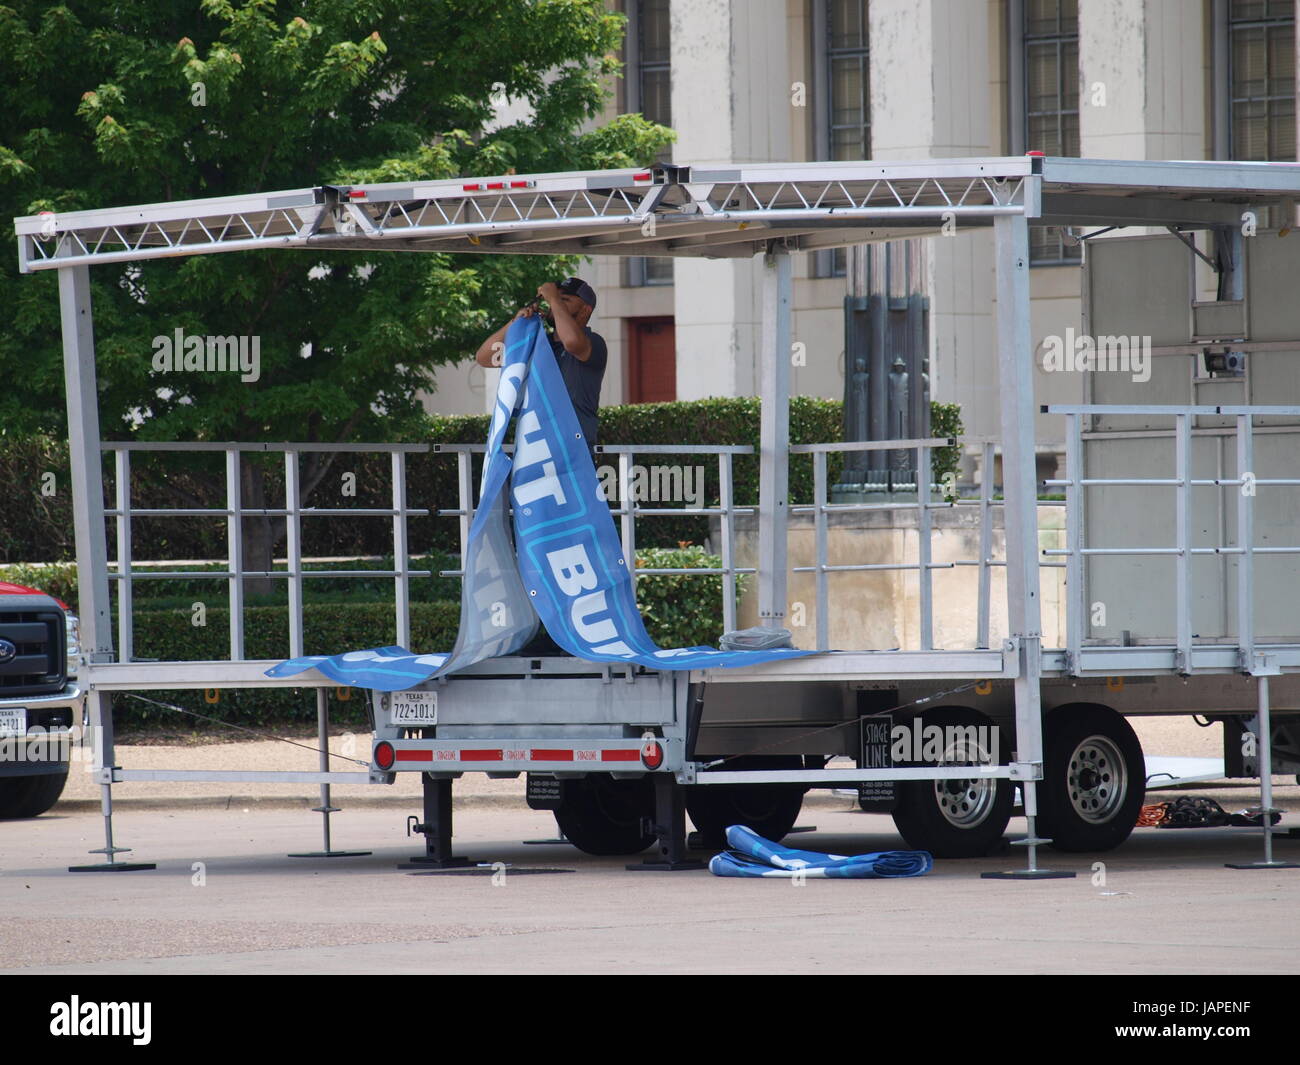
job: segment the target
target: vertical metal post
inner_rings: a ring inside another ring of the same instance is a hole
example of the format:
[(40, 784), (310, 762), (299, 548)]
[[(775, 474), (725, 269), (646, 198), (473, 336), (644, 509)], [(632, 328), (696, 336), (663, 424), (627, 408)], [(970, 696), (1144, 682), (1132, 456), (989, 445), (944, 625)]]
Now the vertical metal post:
[(407, 500), (405, 478), (405, 452), (398, 450), (391, 455), (392, 476), (393, 534), (394, 547), (396, 635), (398, 645), (409, 650), (411, 646), (409, 554), (407, 516)]
[(1175, 478), (1178, 483), (1175, 488), (1175, 529), (1177, 550), (1176, 563), (1176, 669), (1183, 674), (1191, 673), (1191, 637), (1192, 627), (1190, 591), (1192, 555), (1190, 537), (1191, 455), (1190, 425), (1189, 414), (1175, 414)]
[(625, 560), (635, 591), (637, 576), (635, 549), (635, 529), (634, 502), (632, 492), (632, 455), (627, 452), (619, 452), (619, 463), (620, 522), (622, 546)]
[(988, 648), (990, 636), (991, 588), (992, 515), (994, 443), (985, 441), (982, 445), (981, 457), (980, 528), (979, 539), (977, 648)]
[(94, 766), (101, 789), (101, 811), (104, 821), (105, 847), (90, 851), (107, 855), (107, 863), (68, 867), (72, 871), (151, 869), (153, 864), (115, 862), (115, 855), (131, 849), (114, 846), (111, 787), (115, 755), (111, 701), (109, 694), (95, 687), (94, 664), (112, 662), (113, 656), (97, 386), (93, 330), (93, 314), (87, 265), (59, 268), (58, 277), (69, 443), (70, 478), (74, 512), (74, 530), (79, 578), (78, 605), (86, 667), (81, 680), (88, 687), (87, 704), (92, 734), (98, 738)]
[[(1018, 650), (1019, 660), (1014, 686), (1016, 733), (1015, 762), (1029, 773), (1021, 782), (1028, 832), (1027, 839), (1018, 842), (1028, 849), (1028, 869), (1013, 872), (981, 874), (987, 878), (1025, 878), (1072, 877), (1076, 874), (1038, 869), (1036, 849), (1044, 840), (1037, 839), (1037, 786), (1042, 777), (1044, 759), (1041, 710), (1041, 612), (1039, 580), (1032, 354), (1029, 303), (1028, 221), (1024, 214), (998, 216), (995, 220), (997, 327), (1005, 508), (1007, 588), (1009, 633)], [(1036, 189), (1026, 188), (1025, 202), (1037, 202)], [(1039, 179), (1027, 178), (1026, 186)]]
[(817, 641), (816, 646), (818, 650), (827, 650), (829, 646), (828, 574), (826, 568), (828, 562), (827, 497), (827, 454), (823, 451), (813, 452), (814, 471), (814, 485), (817, 615), (816, 613)]
[(1261, 804), (1264, 839), (1264, 859), (1260, 862), (1238, 863), (1225, 863), (1226, 867), (1237, 869), (1263, 869), (1300, 868), (1300, 864), (1274, 859), (1272, 841), (1272, 816), (1275, 812), (1272, 803), (1271, 715), (1269, 677), (1280, 674), (1280, 669), (1269, 655), (1261, 655), (1252, 660), (1251, 667), (1256, 676), (1257, 688), (1257, 706), (1258, 751)]
[[(333, 807), (331, 801), (331, 785), (327, 782), (321, 782), (320, 787), (321, 804), (312, 811), (322, 813), (323, 823), (323, 847), (322, 851), (289, 854), (288, 857), (337, 857), (370, 855), (370, 851), (336, 851), (332, 849), (330, 816), (334, 812), (339, 812), (339, 808)], [(321, 773), (329, 773), (328, 722), (328, 694), (326, 688), (316, 688), (316, 695), (318, 734), (318, 766)]]
[[(111, 662), (113, 658), (106, 541), (104, 517), (101, 447), (91, 301), (87, 266), (73, 266), (58, 269), (68, 423), (71, 486), (74, 509), (74, 529), (79, 575), (78, 593), (82, 641), (87, 663)], [(111, 743), (105, 749), (105, 758), (112, 758)]]
[(132, 552), (130, 506), (130, 489), (131, 467), (129, 450), (124, 447), (115, 450), (115, 508), (118, 512), (116, 520), (117, 558), (119, 576), (118, 599), (119, 622), (118, 627), (119, 661), (128, 662), (133, 659), (133, 617)]
[(304, 655), (302, 566), (301, 547), (301, 519), (300, 510), (301, 492), (299, 458), (298, 452), (290, 450), (285, 453), (286, 539), (287, 543), (289, 632), (290, 638), (290, 658)]
[(790, 256), (786, 249), (774, 245), (763, 259), (763, 307), (760, 380), (761, 410), (758, 581), (760, 625), (781, 628), (786, 613), (787, 581), (789, 394), (792, 278)]
[(734, 565), (734, 544), (732, 455), (728, 451), (719, 455), (720, 517), (720, 549), (723, 571), (723, 618), (724, 632), (736, 631), (736, 577)]
[(918, 556), (920, 635), (920, 649), (933, 650), (932, 592), (930, 491), (933, 478), (930, 448), (922, 446), (916, 449), (917, 466), (916, 473), (918, 508)]
[(462, 573), (464, 572), (466, 564), (470, 528), (473, 520), (474, 504), (472, 473), (472, 453), (465, 451), (457, 451), (458, 471), (458, 485), (460, 518), (460, 557)]
[(243, 623), (244, 615), (243, 555), (242, 534), (242, 503), (240, 453), (236, 448), (225, 452), (226, 468), (228, 569), (232, 576), (228, 579), (230, 622), (230, 656), (232, 661), (239, 661), (245, 658)]
[(1273, 810), (1272, 803), (1272, 781), (1270, 681), (1268, 675), (1261, 675), (1257, 678), (1257, 699), (1259, 735), (1258, 749), (1261, 797), (1261, 806), (1263, 813), (1264, 861), (1267, 866), (1273, 864), (1271, 814)]
[[(1238, 485), (1237, 514), (1237, 545), (1240, 549), (1237, 559), (1237, 638), (1240, 660), (1248, 667), (1254, 660), (1253, 554), (1254, 546), (1254, 494), (1246, 491), (1245, 483)], [(1248, 475), (1253, 477), (1253, 416), (1249, 414), (1237, 415), (1236, 457), (1237, 461), (1237, 480), (1244, 482)]]
[(1082, 479), (1082, 448), (1080, 418), (1076, 413), (1067, 416), (1066, 447), (1066, 466), (1068, 483), (1066, 487), (1066, 531), (1067, 635), (1066, 639), (1069, 673), (1078, 676), (1081, 650), (1088, 616), (1083, 577), (1084, 559), (1082, 555), (1084, 511)]

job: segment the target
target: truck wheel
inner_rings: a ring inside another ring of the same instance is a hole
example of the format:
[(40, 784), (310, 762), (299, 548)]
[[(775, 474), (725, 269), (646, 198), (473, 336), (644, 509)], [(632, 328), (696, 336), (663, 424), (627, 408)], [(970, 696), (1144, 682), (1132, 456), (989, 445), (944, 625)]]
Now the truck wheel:
[(644, 825), (653, 820), (654, 808), (653, 784), (649, 776), (625, 780), (615, 780), (606, 774), (592, 774), (582, 778), (562, 781), (562, 803), (554, 812), (557, 825), (566, 838), (585, 853), (601, 856), (634, 855), (646, 849), (655, 839), (654, 834), (645, 831)]
[[(732, 825), (744, 825), (766, 839), (779, 843), (794, 825), (801, 811), (805, 788), (801, 785), (761, 784), (694, 786), (687, 789), (685, 799), (686, 810), (707, 849), (721, 849), (726, 846), (725, 831)], [(803, 769), (803, 759), (799, 756), (741, 757), (725, 763), (720, 768), (733, 771), (758, 770)]]
[(1040, 836), (1051, 839), (1054, 850), (1069, 852), (1107, 851), (1117, 846), (1131, 835), (1145, 797), (1145, 764), (1139, 740), (1125, 718), (1110, 708), (1096, 704), (1070, 704), (1053, 709), (1045, 721), (1044, 755), (1044, 779), (1038, 786), (1039, 818), (1035, 828)]
[(48, 811), (57, 801), (63, 792), (67, 779), (67, 771), (60, 773), (18, 777), (0, 780), (0, 819), (13, 819), (34, 818)]
[[(1014, 788), (1009, 779), (973, 779), (898, 781), (897, 802), (892, 815), (897, 829), (911, 848), (928, 851), (937, 858), (959, 858), (982, 857), (992, 852), (1003, 836), (1011, 815)], [(919, 728), (921, 751), (926, 754), (926, 730), (936, 726), (942, 730), (942, 758), (897, 763), (901, 765), (946, 765), (1005, 764), (1000, 729), (985, 715), (968, 707), (939, 707), (909, 722), (909, 728)]]

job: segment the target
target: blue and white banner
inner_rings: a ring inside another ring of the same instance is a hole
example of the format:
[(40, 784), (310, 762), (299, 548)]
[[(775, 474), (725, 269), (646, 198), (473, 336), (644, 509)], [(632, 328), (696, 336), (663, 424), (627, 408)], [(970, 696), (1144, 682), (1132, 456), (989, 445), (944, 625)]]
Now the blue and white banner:
[(744, 825), (733, 825), (726, 830), (726, 840), (731, 849), (714, 856), (709, 865), (710, 871), (716, 876), (754, 878), (800, 878), (861, 879), (914, 877), (928, 873), (933, 868), (933, 857), (926, 851), (883, 851), (851, 856), (827, 854), (787, 848), (764, 838)]
[[(401, 690), (491, 657), (514, 653), (531, 640), (539, 618), (557, 645), (577, 657), (598, 662), (631, 662), (663, 670), (743, 666), (813, 653), (799, 650), (723, 651), (707, 647), (659, 649), (648, 636), (636, 604), (630, 560), (625, 559), (609, 509), (600, 490), (592, 460), (549, 343), (537, 317), (515, 320), (508, 332), (477, 509), (467, 547), (458, 638), (451, 653), (418, 655), (394, 646), (331, 656), (303, 656), (275, 666), (266, 674), (283, 678), (314, 668), (339, 684), (381, 690)], [(509, 424), (518, 413), (513, 457), (502, 449)], [(512, 548), (507, 522), (508, 499), (514, 514), (514, 543)]]

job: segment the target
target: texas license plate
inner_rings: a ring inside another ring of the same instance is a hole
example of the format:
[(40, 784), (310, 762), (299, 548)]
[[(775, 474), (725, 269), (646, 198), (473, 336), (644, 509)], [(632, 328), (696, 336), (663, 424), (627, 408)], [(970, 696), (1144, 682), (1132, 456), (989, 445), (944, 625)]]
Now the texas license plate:
[(402, 727), (423, 726), (433, 726), (437, 724), (437, 693), (432, 691), (393, 692), (390, 707), (390, 725)]
[(27, 731), (27, 712), (25, 708), (6, 708), (0, 710), (0, 735), (25, 735)]

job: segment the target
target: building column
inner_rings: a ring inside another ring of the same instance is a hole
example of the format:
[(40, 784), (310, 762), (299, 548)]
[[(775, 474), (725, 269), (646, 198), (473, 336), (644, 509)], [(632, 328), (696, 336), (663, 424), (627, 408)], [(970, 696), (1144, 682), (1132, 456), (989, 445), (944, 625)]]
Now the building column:
[(1080, 110), (1081, 156), (1097, 158), (1194, 160), (1207, 157), (1206, 96), (1208, 82), (1205, 15), (1202, 5), (1174, 0), (1092, 0), (1079, 6)]
[[(673, 147), (673, 158), (692, 165), (780, 161), (793, 158), (789, 122), (772, 122), (772, 117), (789, 113), (790, 83), (785, 0), (671, 0), (672, 114), (678, 138)], [(677, 395), (680, 401), (719, 396), (749, 396), (757, 393), (761, 311), (761, 264), (755, 259), (720, 260), (676, 259), (674, 270), (674, 310), (677, 352)]]

